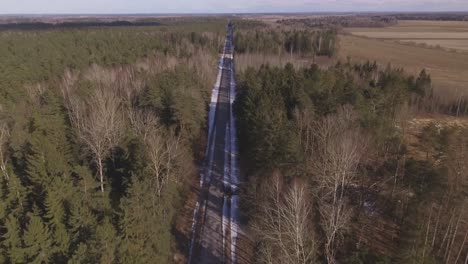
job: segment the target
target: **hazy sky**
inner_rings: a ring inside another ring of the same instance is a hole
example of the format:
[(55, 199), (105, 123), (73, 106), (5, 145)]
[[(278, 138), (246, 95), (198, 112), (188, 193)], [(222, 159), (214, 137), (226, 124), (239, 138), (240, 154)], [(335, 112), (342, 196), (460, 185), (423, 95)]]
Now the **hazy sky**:
[(185, 1), (177, 0), (59, 0), (0, 0), (0, 14), (37, 13), (230, 13), (253, 12), (312, 12), (335, 11), (468, 11), (468, 0), (239, 0), (233, 1), (211, 0), (189, 0)]

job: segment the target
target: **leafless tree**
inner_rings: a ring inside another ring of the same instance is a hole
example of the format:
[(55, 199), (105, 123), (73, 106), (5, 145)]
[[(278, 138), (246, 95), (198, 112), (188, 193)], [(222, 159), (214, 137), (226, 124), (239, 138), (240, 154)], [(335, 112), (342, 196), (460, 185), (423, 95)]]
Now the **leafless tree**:
[(122, 98), (124, 110), (129, 119), (131, 123), (135, 122), (134, 117), (135, 119), (133, 108), (137, 105), (139, 96), (144, 86), (144, 84), (142, 80), (138, 78), (134, 67), (128, 67), (130, 66), (117, 69), (118, 73), (116, 79), (117, 90), (120, 98)]
[[(394, 125), (398, 128), (400, 135), (402, 135), (401, 139), (398, 142), (397, 152), (398, 152), (396, 159), (397, 159), (397, 164), (394, 175), (393, 187), (392, 192), (392, 196), (394, 194), (399, 177), (400, 178), (404, 176), (404, 171), (403, 167), (406, 162), (406, 153), (401, 156), (401, 158), (399, 154), (401, 149), (406, 143), (406, 138), (407, 137), (403, 136), (407, 134), (409, 120), (413, 117), (413, 109), (407, 104), (403, 104), (400, 108), (396, 113), (394, 119)], [(388, 155), (385, 152), (384, 156)]]
[(357, 123), (357, 116), (350, 106), (346, 106), (338, 110), (337, 114), (330, 115), (315, 123), (314, 134), (314, 151), (310, 158), (311, 169), (317, 180), (317, 189), (319, 200), (319, 207), (321, 218), (321, 225), (326, 235), (325, 248), (325, 253), (329, 263), (336, 263), (335, 257), (339, 239), (346, 229), (351, 213), (345, 194), (346, 187), (353, 182), (357, 169), (367, 145), (364, 136)]
[(161, 128), (157, 119), (153, 113), (147, 111), (133, 110), (132, 116), (134, 116), (132, 125), (134, 130), (143, 140), (149, 160), (149, 165), (152, 176), (152, 184), (155, 191), (153, 198), (154, 202), (161, 196), (162, 192), (167, 185), (173, 172), (173, 168), (175, 167), (175, 160), (178, 155), (180, 137), (175, 136), (173, 133), (166, 132), (163, 128)]
[(46, 89), (45, 85), (40, 83), (33, 85), (26, 85), (25, 88), (26, 92), (33, 103), (39, 103), (39, 101), (42, 95), (45, 93)]
[(82, 143), (92, 156), (97, 167), (100, 183), (101, 192), (104, 192), (104, 166), (103, 161), (107, 158), (111, 151), (119, 142), (123, 134), (124, 122), (121, 111), (122, 101), (118, 96), (113, 83), (99, 82), (89, 96), (81, 98), (74, 92), (74, 78), (70, 72), (65, 74), (62, 84), (62, 93), (65, 99), (65, 104), (68, 108), (70, 121), (75, 129), (78, 141)]
[(297, 179), (289, 188), (284, 197), (284, 201), (280, 210), (282, 222), (284, 227), (285, 240), (290, 242), (290, 253), (294, 258), (295, 263), (310, 263), (313, 259), (315, 247), (315, 241), (309, 237), (312, 227), (310, 224), (311, 210), (311, 201), (310, 196), (307, 191), (307, 185), (300, 182)]
[(307, 190), (308, 185), (295, 179), (290, 186), (285, 186), (281, 177), (279, 174), (275, 174), (269, 182), (262, 187), (261, 193), (264, 197), (260, 206), (260, 212), (255, 220), (254, 228), (262, 241), (262, 247), (260, 248), (262, 261), (265, 263), (313, 263), (315, 260), (315, 242), (313, 229), (311, 225), (311, 198)]
[(7, 151), (7, 146), (10, 135), (9, 127), (6, 123), (2, 122), (0, 125), (0, 168), (2, 172), (5, 179), (9, 181), (9, 175), (6, 167), (7, 165), (8, 160)]
[(463, 129), (459, 128), (455, 133), (455, 135), (451, 137), (447, 155), (448, 180), (449, 190), (451, 195), (455, 195), (459, 193), (464, 186), (468, 185), (468, 129)]

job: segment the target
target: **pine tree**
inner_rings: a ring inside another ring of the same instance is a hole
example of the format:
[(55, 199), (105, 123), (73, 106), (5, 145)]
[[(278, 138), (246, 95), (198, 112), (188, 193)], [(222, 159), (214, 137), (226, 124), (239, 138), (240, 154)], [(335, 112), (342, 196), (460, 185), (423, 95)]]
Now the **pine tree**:
[(96, 229), (96, 245), (94, 249), (100, 254), (100, 263), (107, 264), (116, 263), (116, 258), (118, 246), (120, 242), (117, 235), (117, 231), (114, 225), (110, 222), (109, 218), (106, 217), (101, 224), (98, 225)]
[(121, 207), (123, 212), (120, 225), (122, 232), (121, 238), (122, 242), (119, 248), (119, 257), (123, 263), (167, 263), (171, 252), (171, 235), (170, 230), (172, 221), (173, 213), (170, 209), (172, 206), (171, 202), (172, 196), (166, 195), (159, 203), (153, 204), (151, 196), (151, 185), (147, 182), (150, 178), (142, 178), (134, 181), (127, 196), (122, 200)]
[[(92, 176), (88, 168), (81, 166), (76, 166), (74, 170), (75, 175), (78, 179), (78, 184), (74, 188), (73, 195), (69, 201), (69, 211), (68, 222), (71, 239), (71, 248), (75, 249), (74, 257), (75, 261), (79, 261), (76, 255), (77, 250), (84, 251), (83, 247), (93, 240), (97, 225), (98, 225), (97, 218), (93, 210), (97, 211), (91, 206), (95, 204), (94, 199), (104, 199), (100, 193), (98, 193), (99, 182)], [(90, 249), (88, 245), (86, 250), (89, 252)], [(100, 209), (97, 205), (95, 209)]]
[(152, 260), (151, 247), (151, 241), (147, 241), (151, 238), (151, 229), (152, 212), (154, 209), (151, 202), (151, 199), (148, 194), (150, 190), (147, 187), (141, 180), (135, 180), (130, 189), (128, 197), (124, 198), (121, 205), (123, 212), (121, 223), (121, 228), (123, 233), (122, 238), (122, 243), (119, 250), (120, 252), (120, 256), (124, 263), (147, 263)]
[(71, 257), (68, 262), (68, 264), (84, 264), (93, 263), (94, 260), (95, 262), (95, 259), (87, 244), (85, 243), (80, 243), (77, 248), (77, 249)]
[(57, 249), (56, 251), (60, 253), (64, 256), (67, 254), (69, 248), (70, 240), (70, 236), (67, 229), (65, 225), (65, 220), (66, 214), (64, 206), (67, 201), (69, 196), (74, 192), (73, 188), (70, 182), (68, 182), (64, 179), (59, 179), (54, 181), (47, 194), (45, 202), (46, 208), (46, 217), (49, 221), (47, 222), (50, 224), (53, 235), (54, 241), (56, 245)]
[(67, 155), (61, 151), (59, 146), (63, 144), (68, 144), (65, 142), (59, 142), (55, 141), (48, 132), (38, 130), (33, 133), (30, 142), (31, 151), (27, 158), (27, 171), (28, 177), (32, 184), (43, 191), (54, 181), (56, 177), (63, 177), (69, 173), (69, 166), (66, 159)]
[(19, 224), (18, 219), (11, 215), (9, 215), (5, 221), (5, 227), (6, 231), (3, 236), (2, 247), (6, 249), (6, 256), (3, 256), (8, 259), (13, 263), (25, 263), (25, 256), (22, 247), (20, 232), (21, 229)]
[(24, 252), (26, 259), (28, 263), (48, 263), (53, 253), (53, 247), (51, 234), (49, 228), (45, 225), (43, 221), (38, 215), (34, 214), (30, 214), (29, 218), (29, 222), (26, 228), (23, 236), (24, 246)]

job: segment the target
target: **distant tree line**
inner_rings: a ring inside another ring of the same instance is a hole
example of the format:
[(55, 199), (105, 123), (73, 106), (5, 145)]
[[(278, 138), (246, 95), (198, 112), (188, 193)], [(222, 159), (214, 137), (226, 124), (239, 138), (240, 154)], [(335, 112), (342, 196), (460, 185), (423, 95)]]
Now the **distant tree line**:
[(468, 14), (465, 12), (433, 12), (429, 13), (402, 13), (392, 14), (392, 17), (393, 16), (399, 20), (429, 20), (450, 21), (467, 21), (468, 19)]
[(120, 27), (124, 26), (128, 27), (145, 26), (157, 26), (162, 24), (158, 22), (142, 22), (121, 21), (101, 22), (97, 21), (95, 22), (68, 22), (56, 23), (32, 22), (28, 23), (26, 22), (20, 23), (16, 23), (0, 24), (0, 30), (28, 30), (51, 29), (79, 28), (90, 27), (104, 27), (102, 26), (111, 27)]
[(330, 15), (332, 16), (321, 16), (309, 18), (293, 19), (295, 18), (278, 20), (277, 23), (281, 25), (289, 26), (312, 27), (324, 28), (343, 27), (383, 27), (395, 25), (399, 22), (396, 17), (389, 15), (383, 15), (379, 16), (373, 15), (341, 15), (343, 16), (335, 15), (336, 16)]
[(241, 53), (253, 53), (274, 54), (278, 55), (283, 54), (314, 55), (329, 56), (333, 56), (336, 51), (337, 39), (335, 31), (331, 30), (318, 31), (300, 30), (289, 31), (271, 30), (247, 30), (245, 31), (238, 31), (235, 33), (234, 40), (236, 52)]
[[(55, 30), (24, 32), (19, 31), (1, 32), (0, 53), (2, 60), (0, 71), (2, 78), (0, 89), (3, 98), (13, 97), (22, 98), (25, 92), (24, 85), (28, 84), (45, 82), (60, 78), (66, 68), (79, 70), (87, 68), (96, 63), (105, 66), (113, 66), (133, 63), (142, 58), (148, 58), (158, 53), (175, 55), (179, 57), (189, 57), (197, 49), (202, 48), (215, 55), (222, 46), (222, 36), (212, 32), (184, 31), (175, 26), (173, 30), (168, 32), (168, 27), (140, 27), (135, 28), (98, 28), (87, 30), (72, 29), (68, 30)], [(194, 45), (195, 48), (190, 49), (187, 45)]]

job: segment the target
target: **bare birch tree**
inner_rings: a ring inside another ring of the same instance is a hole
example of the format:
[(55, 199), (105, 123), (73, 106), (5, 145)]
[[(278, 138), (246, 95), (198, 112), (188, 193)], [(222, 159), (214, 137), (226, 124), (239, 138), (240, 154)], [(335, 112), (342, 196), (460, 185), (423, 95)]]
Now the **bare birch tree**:
[(152, 179), (151, 183), (154, 190), (153, 201), (154, 202), (161, 196), (162, 192), (167, 185), (173, 173), (173, 169), (175, 166), (175, 160), (178, 155), (179, 143), (180, 138), (175, 136), (173, 133), (169, 133), (159, 126), (159, 122), (152, 112), (134, 110), (132, 115), (134, 118), (132, 124), (134, 130), (142, 139), (145, 145), (146, 152), (149, 160), (149, 167), (152, 175)]
[(133, 108), (137, 105), (139, 96), (143, 88), (144, 84), (141, 80), (137, 78), (137, 75), (133, 67), (126, 67), (118, 69), (118, 76), (116, 79), (117, 89), (120, 97), (122, 98), (124, 110), (129, 119), (131, 123), (135, 122), (134, 117), (135, 119)]
[(459, 128), (455, 133), (455, 135), (451, 138), (446, 159), (448, 171), (448, 179), (449, 191), (451, 195), (456, 195), (460, 193), (463, 189), (463, 187), (468, 186), (468, 129), (463, 129)]
[(289, 186), (284, 186), (280, 175), (276, 173), (268, 184), (264, 184), (261, 193), (264, 197), (260, 206), (260, 213), (255, 220), (254, 228), (262, 241), (262, 245), (260, 249), (263, 263), (313, 263), (315, 260), (315, 242), (313, 228), (311, 225), (311, 198), (307, 190), (308, 185), (296, 180)]
[(351, 107), (345, 106), (336, 114), (325, 117), (316, 123), (314, 131), (314, 152), (309, 163), (313, 173), (317, 178), (317, 189), (319, 200), (319, 209), (321, 217), (321, 225), (326, 236), (325, 243), (325, 253), (328, 263), (336, 263), (335, 257), (337, 248), (344, 231), (346, 230), (351, 214), (345, 194), (345, 189), (352, 182), (355, 177), (358, 165), (361, 159), (366, 146), (366, 142), (357, 124), (357, 117)]
[(62, 83), (62, 93), (65, 99), (65, 104), (68, 109), (71, 123), (75, 129), (76, 135), (78, 140), (90, 153), (97, 168), (101, 191), (104, 192), (104, 160), (108, 157), (112, 150), (119, 142), (123, 134), (124, 122), (121, 112), (121, 100), (118, 96), (114, 88), (115, 83), (100, 82), (87, 98), (81, 98), (75, 93), (73, 77), (71, 73), (66, 73)]
[(0, 125), (0, 168), (5, 179), (9, 181), (9, 175), (7, 169), (8, 156), (7, 154), (8, 142), (10, 135), (10, 131), (7, 124), (3, 122)]

